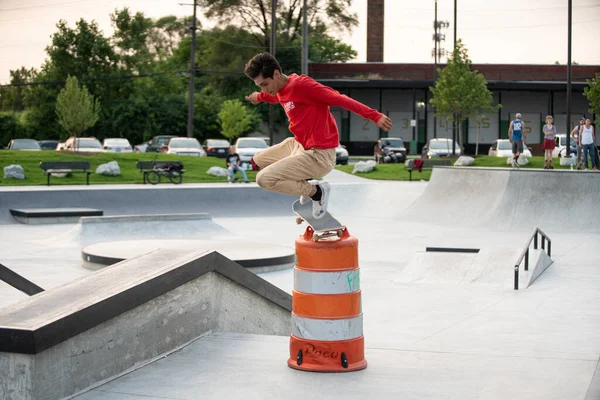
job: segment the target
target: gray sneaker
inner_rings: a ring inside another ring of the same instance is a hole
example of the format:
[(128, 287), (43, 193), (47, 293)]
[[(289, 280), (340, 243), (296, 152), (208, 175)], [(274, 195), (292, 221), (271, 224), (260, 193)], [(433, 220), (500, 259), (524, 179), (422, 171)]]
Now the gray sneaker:
[(327, 210), (328, 200), (330, 192), (330, 184), (326, 182), (320, 182), (319, 185), (321, 189), (322, 193), (321, 200), (317, 201), (313, 201), (313, 217), (317, 219), (321, 218), (325, 215)]

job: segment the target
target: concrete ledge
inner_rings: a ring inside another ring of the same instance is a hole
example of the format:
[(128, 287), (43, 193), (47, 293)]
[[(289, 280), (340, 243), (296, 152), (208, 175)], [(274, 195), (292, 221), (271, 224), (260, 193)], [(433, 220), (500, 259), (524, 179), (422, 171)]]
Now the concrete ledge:
[(291, 296), (216, 252), (182, 255), (178, 252), (166, 249), (152, 252), (107, 268), (0, 310), (0, 388), (0, 399), (59, 399), (74, 394), (174, 350), (208, 332), (219, 331), (276, 335), (288, 335), (291, 306)]
[(103, 216), (103, 211), (99, 209), (85, 208), (31, 208), (29, 209), (11, 209), (9, 210), (12, 216), (19, 222), (26, 224), (41, 224), (64, 223), (76, 223), (80, 217), (97, 216)]

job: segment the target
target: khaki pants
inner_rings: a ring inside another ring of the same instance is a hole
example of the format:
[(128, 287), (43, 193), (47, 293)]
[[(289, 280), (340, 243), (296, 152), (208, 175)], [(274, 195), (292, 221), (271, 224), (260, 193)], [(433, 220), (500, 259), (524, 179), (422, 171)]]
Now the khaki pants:
[(256, 178), (257, 184), (266, 190), (297, 196), (303, 195), (308, 196), (314, 194), (315, 188), (305, 180), (323, 177), (334, 168), (336, 155), (335, 148), (329, 149), (306, 149), (292, 137), (276, 145), (255, 154), (254, 161), (261, 169)]

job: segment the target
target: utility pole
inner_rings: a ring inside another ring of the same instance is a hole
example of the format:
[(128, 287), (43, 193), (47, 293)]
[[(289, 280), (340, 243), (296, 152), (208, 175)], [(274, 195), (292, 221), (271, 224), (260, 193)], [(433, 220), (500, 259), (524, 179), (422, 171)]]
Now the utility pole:
[(301, 73), (308, 76), (308, 21), (307, 4), (307, 0), (303, 0), (303, 30), (302, 34), (303, 36), (302, 45), (303, 49), (302, 56), (302, 64)]
[[(445, 49), (440, 49), (440, 42), (445, 40), (445, 34), (441, 34), (441, 28), (446, 28), (450, 25), (448, 21), (438, 21), (437, 16), (437, 6), (438, 2), (435, 0), (434, 34), (433, 36), (434, 44), (434, 48), (432, 52), (434, 59), (434, 71), (433, 75), (434, 87), (437, 77), (437, 67), (438, 61), (442, 56), (446, 54)], [(433, 134), (434, 138), (437, 138), (437, 118), (434, 112), (434, 129)]]
[(195, 63), (196, 32), (197, 27), (196, 20), (196, 9), (197, 5), (196, 0), (194, 0), (193, 9), (193, 17), (192, 24), (190, 28), (192, 32), (192, 40), (190, 56), (190, 71), (188, 105), (188, 116), (187, 133), (187, 137), (194, 137), (194, 105), (195, 83), (195, 74), (196, 70)]
[(454, 44), (453, 48), (456, 48), (457, 36), (457, 0), (454, 0)]
[[(270, 54), (275, 58), (276, 50), (276, 10), (277, 0), (271, 0), (271, 24), (270, 47)], [(269, 104), (269, 132), (270, 144), (273, 145), (274, 143), (274, 126), (275, 110), (273, 104)]]
[[(568, 49), (567, 72), (567, 115), (566, 122), (567, 126), (566, 131), (566, 157), (570, 157), (570, 141), (571, 123), (570, 119), (571, 115), (571, 92), (572, 70), (572, 59), (571, 61), (572, 51), (572, 0), (568, 0)], [(581, 138), (581, 131), (578, 137)]]

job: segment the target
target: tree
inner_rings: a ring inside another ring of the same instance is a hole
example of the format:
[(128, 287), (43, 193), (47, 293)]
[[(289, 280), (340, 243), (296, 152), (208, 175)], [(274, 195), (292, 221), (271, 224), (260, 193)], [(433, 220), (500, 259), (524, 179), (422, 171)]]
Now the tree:
[(56, 105), (56, 113), (58, 117), (58, 122), (70, 136), (79, 136), (87, 129), (95, 125), (99, 118), (100, 106), (98, 100), (91, 96), (85, 86), (80, 87), (76, 77), (68, 77), (65, 87), (61, 90), (57, 98)]
[[(205, 5), (207, 18), (215, 18), (223, 25), (235, 24), (252, 33), (255, 40), (265, 51), (269, 51), (271, 18), (271, 2), (267, 0), (206, 0)], [(311, 26), (324, 21), (328, 21), (327, 25), (334, 27), (341, 31), (349, 31), (358, 25), (358, 20), (356, 14), (352, 14), (347, 11), (352, 4), (352, 0), (309, 0), (307, 14)], [(289, 32), (289, 40), (300, 33), (302, 25), (302, 8), (303, 0), (289, 0), (284, 5), (282, 1), (277, 2), (277, 11), (278, 29)]]
[[(435, 115), (451, 120), (454, 118), (454, 132), (458, 132), (458, 129), (466, 119), (475, 117), (484, 113), (491, 112), (499, 106), (494, 107), (492, 94), (489, 90), (484, 76), (475, 70), (471, 71), (471, 61), (468, 57), (468, 51), (459, 39), (452, 55), (448, 60), (447, 68), (438, 69), (438, 78), (434, 87), (430, 87), (433, 97), (430, 101), (435, 108)], [(459, 136), (460, 144), (464, 150), (462, 131)]]
[(221, 135), (229, 139), (234, 139), (248, 133), (252, 128), (253, 123), (251, 113), (243, 104), (240, 100), (237, 99), (233, 100), (228, 100), (224, 102), (221, 110), (218, 115), (220, 125), (222, 126)]
[[(584, 89), (584, 94), (587, 98), (589, 103), (590, 109), (589, 108), (590, 113), (595, 113), (597, 116), (600, 115), (600, 73), (597, 73), (593, 79), (587, 81), (589, 86)], [(598, 119), (597, 122), (600, 122)]]

